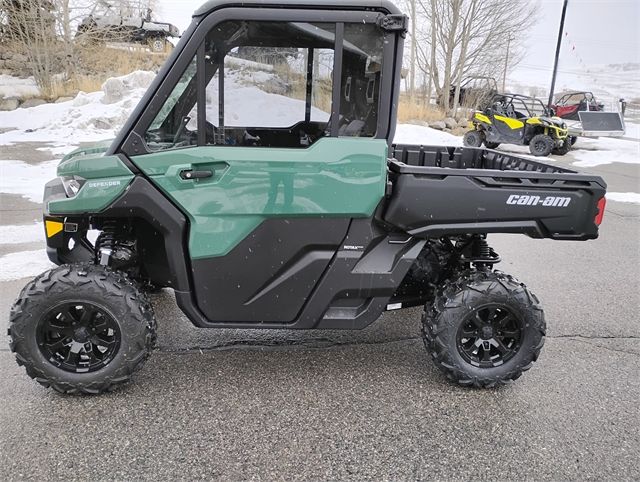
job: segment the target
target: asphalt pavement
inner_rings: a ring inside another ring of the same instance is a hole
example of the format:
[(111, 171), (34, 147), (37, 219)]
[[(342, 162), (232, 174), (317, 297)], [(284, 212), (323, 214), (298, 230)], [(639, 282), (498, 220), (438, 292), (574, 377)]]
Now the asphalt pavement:
[[(44, 479), (93, 480), (259, 479), (276, 480), (421, 480), (426, 479), (459, 480), (639, 480), (640, 468), (640, 205), (609, 202), (599, 240), (581, 243), (533, 240), (522, 236), (490, 236), (490, 242), (505, 259), (499, 268), (516, 276), (541, 298), (547, 318), (548, 338), (539, 361), (518, 382), (493, 390), (466, 389), (448, 383), (427, 357), (419, 333), (419, 308), (389, 313), (361, 332), (320, 332), (196, 330), (176, 308), (170, 289), (152, 296), (159, 324), (159, 347), (131, 384), (104, 396), (62, 396), (38, 386), (16, 364), (5, 337), (0, 338), (0, 480)], [(616, 163), (588, 169), (606, 179), (612, 192), (640, 192), (640, 166)], [(0, 225), (31, 223), (39, 215), (40, 207), (18, 196), (0, 195)], [(0, 330), (5, 334), (10, 304), (28, 279), (0, 283)], [(33, 154), (33, 146), (15, 146), (6, 158), (38, 163), (50, 157)], [(0, 253), (38, 250), (42, 243), (3, 246)], [(569, 166), (570, 158), (554, 161)]]

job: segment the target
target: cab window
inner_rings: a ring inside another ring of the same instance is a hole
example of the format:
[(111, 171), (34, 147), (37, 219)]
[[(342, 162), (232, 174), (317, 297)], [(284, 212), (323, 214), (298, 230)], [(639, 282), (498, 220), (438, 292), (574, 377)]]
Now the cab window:
[[(194, 57), (146, 133), (145, 138), (150, 151), (202, 145), (305, 148), (326, 136), (357, 137), (374, 137), (377, 129), (384, 35), (377, 25), (365, 23), (322, 23), (255, 21), (234, 20), (221, 23), (210, 31), (198, 55)], [(196, 106), (198, 99), (204, 99), (205, 108)], [(204, 78), (198, 81), (198, 73)]]

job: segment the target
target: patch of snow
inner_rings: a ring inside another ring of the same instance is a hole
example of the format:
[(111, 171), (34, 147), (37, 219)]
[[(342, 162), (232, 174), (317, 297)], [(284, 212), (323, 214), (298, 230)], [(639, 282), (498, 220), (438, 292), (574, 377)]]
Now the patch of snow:
[(400, 144), (431, 145), (462, 146), (462, 137), (428, 127), (411, 124), (398, 124), (393, 142)]
[(636, 141), (601, 137), (603, 138), (593, 139), (580, 138), (571, 153), (577, 162), (572, 163), (576, 166), (583, 167), (593, 167), (613, 163), (640, 164), (640, 142)]
[(25, 79), (3, 74), (0, 77), (0, 97), (6, 97), (4, 98), (15, 97), (19, 98), (28, 97), (35, 97), (41, 94), (33, 76)]
[(44, 228), (42, 222), (26, 225), (6, 225), (0, 226), (0, 245), (25, 244), (45, 240)]
[(0, 281), (11, 281), (26, 278), (32, 278), (55, 266), (48, 258), (44, 249), (33, 251), (27, 251), (12, 253), (0, 257)]
[(626, 121), (625, 124), (625, 136), (623, 137), (629, 138), (636, 139), (640, 140), (640, 124)]
[(49, 161), (33, 165), (25, 162), (9, 160), (10, 161), (0, 161), (0, 192), (8, 194), (16, 194), (24, 197), (35, 203), (41, 203), (43, 198), (44, 186), (47, 182), (56, 177), (56, 168), (59, 162), (58, 160)]
[(627, 192), (625, 193), (609, 192), (605, 195), (608, 201), (613, 201), (623, 203), (627, 203), (640, 204), (640, 193)]

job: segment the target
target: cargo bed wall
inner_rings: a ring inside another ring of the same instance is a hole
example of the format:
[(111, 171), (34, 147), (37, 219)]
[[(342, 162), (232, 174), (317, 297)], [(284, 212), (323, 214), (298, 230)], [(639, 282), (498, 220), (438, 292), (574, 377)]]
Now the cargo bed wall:
[(539, 238), (578, 240), (593, 239), (599, 235), (594, 219), (598, 213), (598, 201), (605, 196), (606, 185), (601, 178), (579, 174), (569, 170), (490, 150), (452, 147), (394, 145), (391, 150), (389, 166), (393, 192), (384, 215), (385, 221), (415, 236), (432, 237), (470, 233), (520, 233)]

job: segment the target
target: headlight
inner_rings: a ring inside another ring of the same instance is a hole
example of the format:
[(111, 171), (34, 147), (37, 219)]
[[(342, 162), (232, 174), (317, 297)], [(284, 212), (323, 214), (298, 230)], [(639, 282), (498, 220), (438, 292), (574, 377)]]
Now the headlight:
[(76, 196), (86, 181), (86, 180), (82, 178), (77, 176), (73, 176), (67, 177), (61, 177), (61, 178), (66, 195), (71, 198)]

